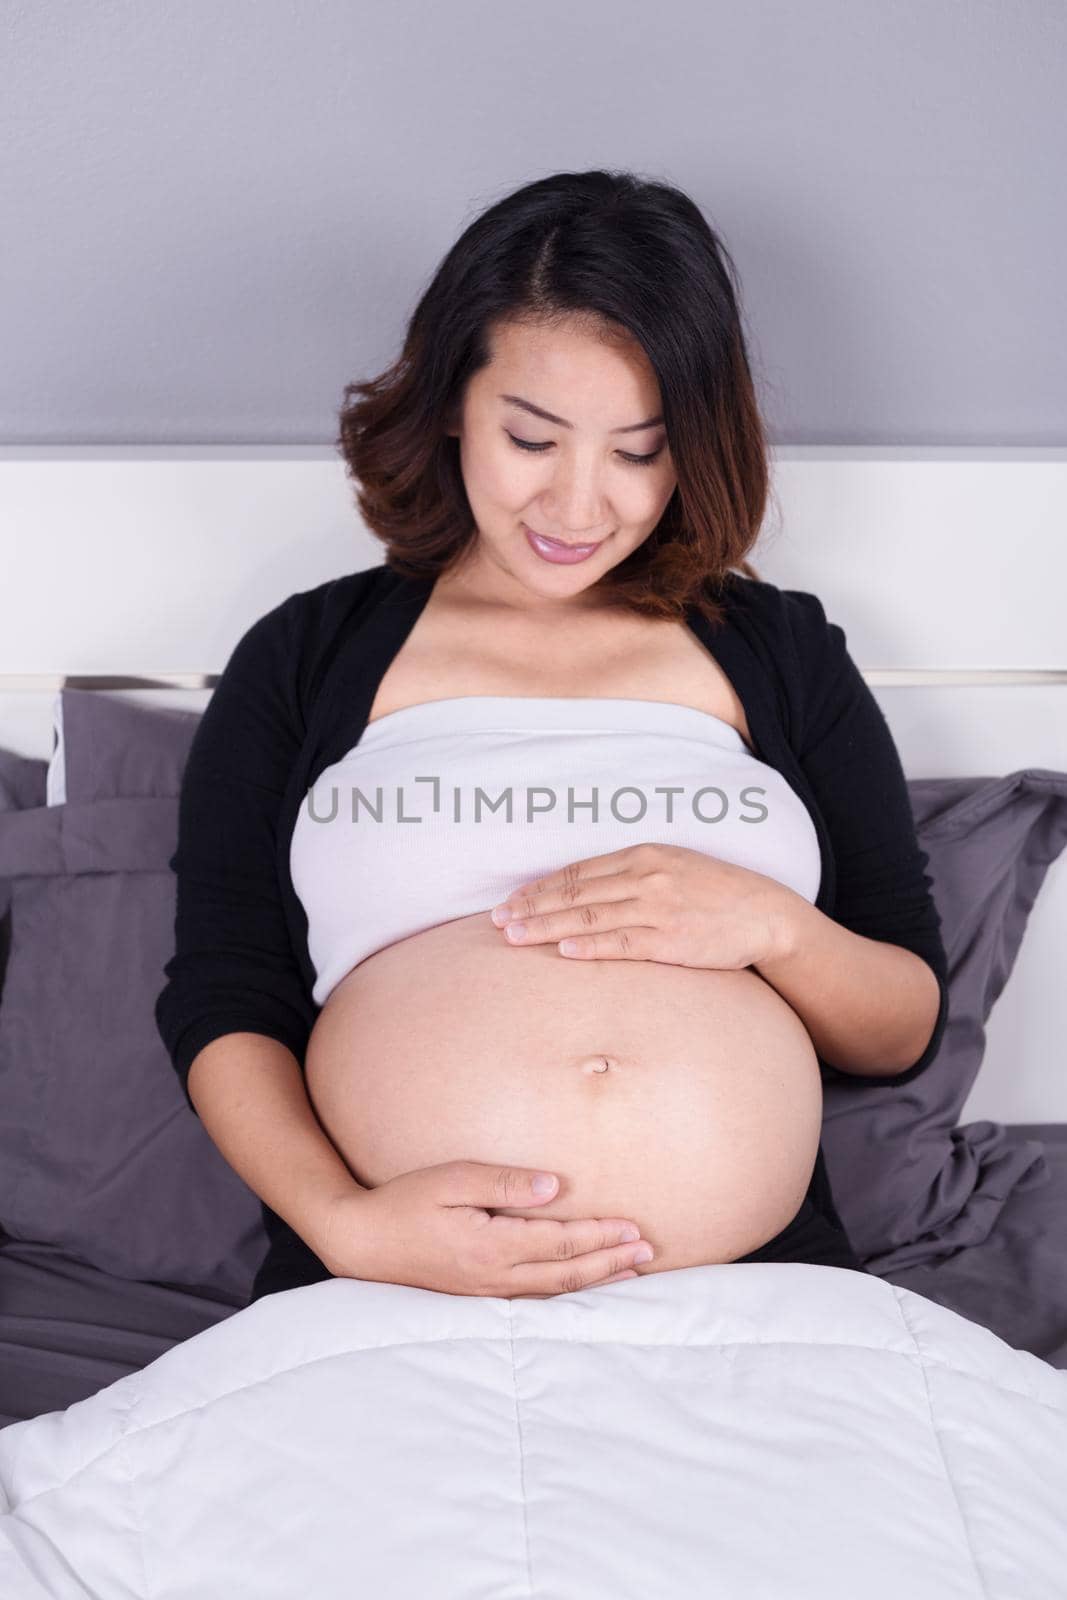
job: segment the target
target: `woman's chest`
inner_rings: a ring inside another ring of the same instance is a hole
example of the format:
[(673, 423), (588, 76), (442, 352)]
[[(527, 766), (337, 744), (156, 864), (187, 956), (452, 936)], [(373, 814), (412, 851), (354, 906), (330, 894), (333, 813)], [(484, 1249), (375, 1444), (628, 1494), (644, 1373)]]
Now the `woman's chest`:
[(445, 613), (434, 615), (426, 609), (385, 670), (370, 710), (369, 722), (407, 707), (440, 700), (473, 696), (631, 699), (679, 704), (715, 716), (735, 728), (751, 751), (754, 747), (743, 702), (723, 668), (687, 624), (636, 619), (611, 619), (559, 628), (473, 626)]

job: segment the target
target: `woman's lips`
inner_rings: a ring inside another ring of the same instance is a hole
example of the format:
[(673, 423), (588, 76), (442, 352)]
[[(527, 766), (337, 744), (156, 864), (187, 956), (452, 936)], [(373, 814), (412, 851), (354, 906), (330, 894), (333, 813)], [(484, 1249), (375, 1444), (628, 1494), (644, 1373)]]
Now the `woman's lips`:
[(593, 544), (567, 545), (534, 533), (523, 524), (524, 532), (529, 545), (540, 558), (554, 564), (573, 564), (585, 560), (595, 552), (603, 541), (599, 541)]

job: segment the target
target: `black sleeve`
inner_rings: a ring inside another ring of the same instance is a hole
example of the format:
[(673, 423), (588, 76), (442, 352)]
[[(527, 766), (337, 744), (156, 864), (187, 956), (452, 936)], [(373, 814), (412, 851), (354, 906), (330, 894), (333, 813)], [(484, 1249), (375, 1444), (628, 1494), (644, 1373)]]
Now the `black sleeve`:
[(155, 1003), (155, 1020), (191, 1109), (187, 1081), (193, 1058), (211, 1040), (237, 1030), (261, 1033), (287, 1045), (301, 1063), (317, 1011), (295, 958), (284, 912), (277, 868), (277, 823), (284, 793), (304, 737), (296, 684), (297, 604), (301, 596), (292, 596), (254, 623), (237, 643), (205, 709), (191, 745), (180, 791), (177, 850), (168, 863), (176, 873), (175, 953), (163, 969), (168, 981)]
[(823, 1063), (832, 1081), (861, 1086), (906, 1084), (932, 1064), (942, 1040), (948, 1020), (948, 965), (925, 852), (920, 848), (900, 757), (884, 714), (847, 650), (845, 633), (838, 624), (828, 622), (821, 602), (811, 593), (787, 590), (782, 591), (791, 614), (807, 695), (799, 759), (828, 827), (836, 866), (834, 920), (858, 935), (904, 947), (927, 961), (938, 981), (941, 1005), (929, 1040), (919, 1060), (896, 1075), (872, 1077), (841, 1072)]

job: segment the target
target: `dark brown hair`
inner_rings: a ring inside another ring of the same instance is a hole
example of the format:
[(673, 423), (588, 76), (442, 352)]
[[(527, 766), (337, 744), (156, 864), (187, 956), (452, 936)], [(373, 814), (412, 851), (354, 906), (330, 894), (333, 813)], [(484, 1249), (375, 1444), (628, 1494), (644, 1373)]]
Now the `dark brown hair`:
[(386, 545), (385, 566), (412, 577), (435, 577), (459, 561), (478, 537), (459, 469), (459, 440), (446, 430), (457, 426), (467, 382), (491, 357), (490, 332), (499, 321), (555, 322), (579, 319), (601, 337), (638, 341), (659, 381), (665, 429), (678, 484), (658, 524), (645, 541), (592, 587), (606, 601), (651, 617), (679, 620), (692, 603), (714, 621), (723, 614), (714, 597), (731, 568), (758, 577), (745, 558), (759, 534), (768, 496), (767, 444), (742, 330), (736, 269), (725, 247), (693, 201), (674, 187), (624, 172), (595, 170), (546, 176), (515, 191), (480, 214), (448, 251), (415, 307), (399, 359), (377, 378), (345, 386), (337, 446), (358, 489), (357, 502), (365, 526)]

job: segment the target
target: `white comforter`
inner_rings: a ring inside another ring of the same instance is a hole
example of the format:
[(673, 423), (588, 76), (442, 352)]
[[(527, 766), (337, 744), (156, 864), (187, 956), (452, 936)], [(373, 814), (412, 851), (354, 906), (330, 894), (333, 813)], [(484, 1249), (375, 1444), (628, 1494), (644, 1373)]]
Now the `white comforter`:
[(1067, 1593), (1067, 1375), (935, 1303), (869, 1275), (819, 1265), (738, 1263), (665, 1272), (548, 1299), (481, 1299), (343, 1278), (266, 1297), (83, 1402), (0, 1430), (0, 1595), (6, 1600), (52, 1597), (343, 1600), (712, 1600), (1063, 1600)]

